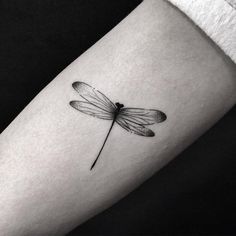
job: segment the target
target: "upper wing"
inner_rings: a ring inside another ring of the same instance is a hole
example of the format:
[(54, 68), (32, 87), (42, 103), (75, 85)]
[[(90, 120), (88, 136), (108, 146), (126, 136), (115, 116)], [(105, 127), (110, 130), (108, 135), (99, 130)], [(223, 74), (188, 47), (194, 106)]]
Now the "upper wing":
[(101, 119), (112, 120), (114, 116), (113, 113), (109, 112), (99, 108), (100, 107), (95, 106), (92, 104), (88, 102), (80, 101), (71, 101), (70, 104), (72, 107), (84, 113)]
[(159, 123), (165, 121), (167, 117), (166, 116), (162, 111), (151, 109), (133, 108), (122, 108), (119, 113), (119, 117), (121, 118), (125, 118), (125, 119), (130, 121), (133, 123), (140, 125), (151, 125), (155, 123)]
[(165, 119), (166, 121), (166, 115), (162, 112), (158, 110), (149, 109), (135, 108), (122, 108), (119, 113), (118, 117), (116, 118), (116, 122), (123, 128), (132, 133), (143, 136), (147, 137), (151, 137), (155, 136), (155, 133), (151, 130), (145, 127), (145, 125), (151, 125), (155, 123), (159, 123), (164, 121)]
[(82, 98), (83, 98), (88, 102), (96, 107), (108, 112), (113, 112), (116, 108), (116, 107), (104, 94), (87, 84), (86, 83), (77, 81), (72, 84), (73, 88), (79, 93)]

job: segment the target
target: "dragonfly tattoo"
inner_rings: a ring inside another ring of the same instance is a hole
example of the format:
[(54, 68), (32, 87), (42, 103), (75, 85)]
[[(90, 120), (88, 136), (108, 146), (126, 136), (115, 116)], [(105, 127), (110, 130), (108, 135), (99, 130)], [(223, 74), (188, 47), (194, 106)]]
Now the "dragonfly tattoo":
[(127, 131), (134, 134), (146, 137), (152, 137), (156, 134), (150, 129), (145, 127), (147, 126), (162, 122), (166, 120), (167, 116), (161, 111), (153, 109), (133, 108), (124, 107), (124, 105), (117, 102), (115, 104), (107, 98), (104, 94), (87, 84), (86, 83), (77, 81), (72, 84), (72, 86), (79, 94), (85, 101), (70, 101), (70, 105), (77, 110), (88, 115), (98, 118), (112, 121), (110, 128), (106, 136), (102, 146), (96, 158), (92, 164), (90, 170), (92, 170), (96, 163), (103, 149), (111, 131), (115, 123), (116, 123)]

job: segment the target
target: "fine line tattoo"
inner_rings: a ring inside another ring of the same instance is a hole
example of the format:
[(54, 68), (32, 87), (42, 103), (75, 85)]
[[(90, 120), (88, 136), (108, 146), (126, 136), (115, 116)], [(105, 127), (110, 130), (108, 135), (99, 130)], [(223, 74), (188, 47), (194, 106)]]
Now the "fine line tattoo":
[(134, 108), (128, 108), (124, 107), (124, 105), (117, 102), (115, 104), (107, 98), (104, 94), (87, 84), (86, 83), (77, 81), (72, 84), (72, 86), (79, 94), (85, 101), (70, 101), (70, 105), (74, 108), (81, 112), (101, 119), (108, 120), (112, 121), (110, 128), (106, 136), (102, 146), (96, 158), (92, 164), (90, 170), (92, 170), (96, 163), (104, 147), (110, 133), (115, 123), (116, 123), (129, 132), (138, 135), (146, 137), (152, 137), (156, 135), (152, 130), (145, 127), (146, 126), (151, 125), (165, 121), (167, 117), (162, 111), (152, 109)]

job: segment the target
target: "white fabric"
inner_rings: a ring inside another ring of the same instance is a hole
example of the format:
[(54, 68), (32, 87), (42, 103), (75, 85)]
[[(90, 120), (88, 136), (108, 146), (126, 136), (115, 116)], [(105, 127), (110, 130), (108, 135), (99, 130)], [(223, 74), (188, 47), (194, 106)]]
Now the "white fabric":
[(167, 0), (177, 7), (189, 17), (191, 18), (193, 22), (201, 28), (236, 64), (236, 0)]

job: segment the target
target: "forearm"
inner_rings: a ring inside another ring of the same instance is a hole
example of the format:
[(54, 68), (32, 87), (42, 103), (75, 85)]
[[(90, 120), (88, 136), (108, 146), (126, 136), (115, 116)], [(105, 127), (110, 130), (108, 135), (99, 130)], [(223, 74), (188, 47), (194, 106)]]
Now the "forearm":
[[(0, 231), (8, 235), (58, 235), (63, 234), (121, 198), (168, 162), (225, 114), (235, 102), (235, 66), (219, 51), (211, 43), (200, 31), (178, 11), (165, 2), (159, 1), (145, 1), (115, 28), (67, 68), (39, 94), (0, 136), (0, 184), (1, 212)], [(115, 124), (94, 170), (89, 170), (102, 144), (111, 124), (110, 121), (88, 116), (72, 108), (68, 103), (73, 100), (82, 100), (71, 85), (76, 81), (82, 81), (101, 91), (113, 101), (122, 103), (127, 106), (162, 110), (167, 116), (167, 120), (149, 127), (155, 132), (155, 137), (142, 137), (128, 132)]]

